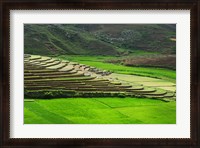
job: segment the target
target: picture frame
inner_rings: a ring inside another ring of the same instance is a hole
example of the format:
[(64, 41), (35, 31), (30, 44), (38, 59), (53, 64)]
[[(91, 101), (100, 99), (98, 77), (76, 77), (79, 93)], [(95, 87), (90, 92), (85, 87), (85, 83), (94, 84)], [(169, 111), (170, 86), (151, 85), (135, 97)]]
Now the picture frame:
[[(1, 134), (1, 146), (6, 147), (22, 146), (26, 147), (30, 146), (34, 147), (47, 147), (53, 146), (57, 147), (61, 146), (87, 147), (153, 147), (196, 147), (200, 146), (200, 123), (199, 114), (200, 105), (199, 101), (200, 97), (199, 89), (199, 80), (200, 46), (200, 31), (199, 27), (200, 23), (200, 0), (176, 0), (178, 1), (168, 0), (164, 1), (160, 0), (153, 0), (149, 1), (143, 0), (140, 1), (136, 0), (123, 0), (125, 1), (111, 0), (107, 1), (101, 0), (93, 1), (95, 0), (74, 0), (76, 1), (68, 0), (67, 1), (61, 0), (56, 1), (54, 0), (35, 0), (34, 2), (29, 0), (9, 0), (0, 2), (1, 4), (1, 43), (1, 65), (1, 84), (0, 88), (1, 92), (1, 118), (0, 122)], [(191, 109), (190, 114), (190, 138), (10, 138), (10, 75), (10, 11), (13, 10), (63, 10), (67, 9), (76, 10), (190, 10), (191, 24), (191, 32), (190, 41), (191, 53), (190, 57), (191, 61), (191, 68), (190, 72), (191, 74), (190, 95), (191, 93), (190, 104)]]

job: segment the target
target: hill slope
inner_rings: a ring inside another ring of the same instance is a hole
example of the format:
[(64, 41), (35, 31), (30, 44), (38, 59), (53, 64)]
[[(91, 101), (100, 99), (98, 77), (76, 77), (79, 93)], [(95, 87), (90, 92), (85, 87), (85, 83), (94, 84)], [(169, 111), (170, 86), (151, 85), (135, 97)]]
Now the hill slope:
[(72, 55), (76, 54), (81, 55), (112, 55), (117, 56), (128, 54), (134, 52), (134, 50), (150, 51), (170, 54), (175, 53), (175, 42), (170, 38), (175, 38), (176, 25), (167, 24), (160, 24), (154, 25), (150, 24), (136, 25), (117, 24), (113, 25), (109, 24), (60, 24), (26, 24), (24, 27), (24, 48), (26, 54), (55, 55), (66, 54)]

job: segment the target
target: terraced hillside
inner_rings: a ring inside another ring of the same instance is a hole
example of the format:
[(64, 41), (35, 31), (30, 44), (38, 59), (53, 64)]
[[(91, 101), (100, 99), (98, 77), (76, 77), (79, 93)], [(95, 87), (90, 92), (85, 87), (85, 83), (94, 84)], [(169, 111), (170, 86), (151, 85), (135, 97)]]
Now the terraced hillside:
[(117, 79), (113, 79), (108, 76), (112, 73), (104, 70), (97, 69), (97, 68), (75, 62), (63, 61), (48, 57), (33, 55), (24, 55), (24, 69), (25, 97), (38, 98), (46, 98), (69, 97), (141, 97), (154, 98), (161, 99), (166, 101), (175, 100), (175, 95), (173, 91), (169, 91), (159, 88), (147, 87), (141, 84), (135, 83), (128, 83), (125, 81), (118, 81)]

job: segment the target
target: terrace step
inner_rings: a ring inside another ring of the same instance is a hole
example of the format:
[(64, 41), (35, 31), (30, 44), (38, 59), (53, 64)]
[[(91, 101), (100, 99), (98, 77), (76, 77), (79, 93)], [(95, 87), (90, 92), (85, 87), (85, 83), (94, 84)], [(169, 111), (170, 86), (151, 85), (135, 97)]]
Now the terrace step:
[(50, 60), (41, 62), (39, 65), (42, 66), (44, 66), (48, 64), (53, 63), (60, 60), (55, 59), (52, 59)]
[(57, 60), (59, 61), (55, 61), (55, 62), (44, 65), (41, 65), (46, 68), (47, 68), (57, 65), (61, 63), (61, 61)]
[(58, 77), (61, 78), (75, 78), (73, 77), (78, 78), (76, 77), (84, 78), (84, 75), (82, 74), (75, 74), (71, 75), (57, 75), (43, 76), (36, 76), (38, 75), (32, 76), (25, 76), (24, 78), (25, 80), (29, 80), (34, 79), (32, 80), (39, 79), (45, 79), (58, 78)]
[(39, 65), (41, 63), (39, 61), (35, 60), (33, 61), (28, 61), (30, 62), (28, 63), (34, 65), (32, 64), (36, 65)]
[(26, 67), (27, 66), (23, 67), (27, 70), (41, 70), (45, 68), (42, 67), (34, 67), (32, 66)]
[(39, 70), (24, 70), (25, 73), (47, 73), (48, 71), (48, 73), (52, 72), (56, 72), (56, 70), (48, 69), (43, 69)]
[(166, 98), (172, 98), (176, 95), (175, 94), (171, 92), (167, 92), (164, 96)]
[(59, 70), (59, 71), (63, 71), (68, 72), (74, 70), (74, 67), (72, 65), (68, 65), (60, 69)]
[(24, 54), (24, 58), (30, 58), (32, 56), (29, 54)]
[(30, 58), (29, 56), (29, 61), (31, 61), (41, 59), (41, 56), (31, 56)]
[(58, 89), (65, 89), (65, 87), (58, 87), (44, 86), (39, 86), (37, 87), (25, 87), (26, 90), (43, 90), (50, 89), (48, 90), (55, 89), (53, 90)]
[(48, 67), (46, 68), (49, 69), (57, 69), (55, 70), (61, 69), (67, 66), (69, 64), (67, 63), (61, 62), (60, 64)]
[[(66, 72), (62, 71), (64, 72), (61, 72), (57, 71), (59, 72), (49, 73), (50, 72), (44, 73), (28, 73), (33, 75), (32, 76), (36, 75), (39, 76), (45, 76), (58, 75), (58, 76), (61, 75), (71, 75), (78, 74), (82, 74), (84, 73), (74, 71)], [(28, 74), (27, 72), (26, 74)]]
[(47, 57), (42, 57), (39, 59), (29, 60), (29, 62), (34, 63), (35, 62), (39, 62), (39, 63), (51, 60), (53, 58)]
[[(55, 82), (51, 83), (47, 82), (35, 82), (31, 83), (27, 82), (29, 83), (25, 82), (25, 85), (28, 86), (60, 86), (58, 85), (63, 86), (72, 86), (77, 85), (75, 86), (80, 85), (88, 85), (88, 84), (80, 82), (73, 83), (63, 82), (65, 83), (61, 82)], [(90, 84), (89, 86), (91, 86)]]
[(163, 96), (163, 98), (166, 93), (167, 95), (167, 91), (159, 92), (160, 91), (157, 91), (153, 92), (143, 92), (145, 93), (141, 92), (140, 93), (147, 96)]
[(37, 61), (41, 63), (49, 61), (53, 58), (49, 57), (42, 57), (42, 59), (38, 60)]
[(41, 79), (26, 79), (30, 82), (32, 82), (45, 81), (43, 82), (47, 81), (45, 82), (52, 81), (64, 81), (62, 80), (67, 81), (71, 81), (69, 82), (74, 81), (80, 81), (81, 79), (82, 82), (89, 81), (93, 79), (95, 79), (95, 77), (88, 77), (84, 76), (86, 77), (79, 77), (65, 78), (59, 78), (45, 79), (47, 78)]
[(33, 78), (38, 76), (42, 78), (54, 78), (55, 76), (55, 78), (70, 77), (84, 77), (83, 73), (74, 73), (76, 74), (70, 73), (56, 73), (58, 74), (54, 73), (56, 74), (52, 73), (47, 74), (49, 73), (45, 74), (47, 75), (41, 74), (27, 73), (25, 73), (29, 76), (32, 76)]

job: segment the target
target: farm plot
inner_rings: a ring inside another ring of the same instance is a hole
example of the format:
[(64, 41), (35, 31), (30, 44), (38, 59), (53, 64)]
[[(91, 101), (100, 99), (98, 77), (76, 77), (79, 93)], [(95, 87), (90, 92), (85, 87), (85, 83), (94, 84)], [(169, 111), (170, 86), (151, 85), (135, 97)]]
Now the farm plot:
[(43, 99), (37, 99), (33, 102), (28, 102), (30, 101), (25, 102), (24, 117), (24, 123), (27, 124), (176, 124), (176, 102), (174, 101), (168, 102), (164, 102), (160, 100), (143, 98), (140, 99), (136, 98), (131, 98), (127, 97), (122, 99), (123, 98), (108, 98), (75, 98), (77, 99), (71, 98), (67, 98), (47, 99), (49, 100)]
[[(58, 60), (48, 57), (30, 55), (25, 57), (24, 67), (25, 67), (24, 73), (25, 87), (25, 96), (35, 98), (41, 97), (45, 98), (68, 97), (141, 97), (154, 98), (161, 99), (167, 101), (174, 100), (175, 98), (174, 92), (162, 89), (158, 87), (148, 87), (144, 83), (140, 83), (145, 80), (144, 79), (138, 83), (136, 78), (131, 78), (131, 80), (134, 79), (133, 82), (127, 81), (123, 78), (128, 78), (128, 76), (113, 74), (107, 71), (98, 69), (97, 68), (75, 62), (64, 61), (62, 60)], [(153, 82), (152, 80), (147, 82)]]
[(176, 84), (162, 79), (151, 78), (149, 77), (145, 77), (133, 75), (119, 74), (114, 73), (109, 76), (111, 78), (118, 79), (120, 81), (126, 82), (134, 84), (141, 84), (145, 86), (157, 88), (167, 90), (165, 91), (170, 91), (175, 92), (176, 90)]

